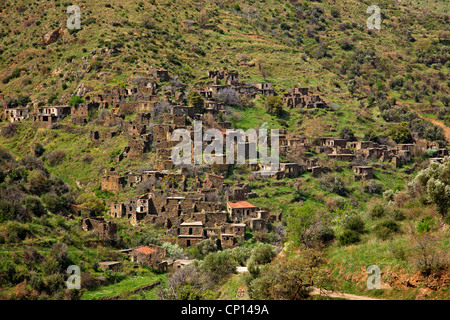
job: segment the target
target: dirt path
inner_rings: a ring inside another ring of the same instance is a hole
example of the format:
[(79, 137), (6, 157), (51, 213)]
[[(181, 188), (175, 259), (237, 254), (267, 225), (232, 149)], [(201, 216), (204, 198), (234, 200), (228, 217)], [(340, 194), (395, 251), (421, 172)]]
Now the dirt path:
[(450, 128), (446, 126), (443, 122), (438, 120), (425, 117), (419, 114), (419, 117), (424, 120), (442, 128), (443, 129), (446, 141), (450, 144)]
[[(313, 288), (313, 289), (310, 293), (310, 295), (321, 295), (330, 297), (335, 298), (340, 298), (348, 300), (382, 300), (384, 299), (380, 299), (363, 296), (356, 295), (352, 294), (348, 294), (339, 292), (331, 291), (317, 288)], [(286, 246), (280, 251), (279, 255), (281, 256), (284, 255), (285, 249), (286, 251)]]
[[(309, 293), (312, 295), (319, 295), (326, 296), (334, 298), (340, 298), (348, 300), (383, 300), (369, 297), (356, 295), (337, 292), (325, 290), (317, 288), (315, 288)], [(238, 274), (242, 274), (248, 271), (246, 267), (237, 267), (237, 270)]]
[(309, 293), (312, 295), (319, 295), (326, 296), (334, 298), (340, 298), (348, 300), (383, 300), (381, 299), (373, 298), (369, 297), (356, 295), (343, 293), (330, 291), (316, 288), (315, 288)]
[(406, 105), (410, 111), (417, 113), (420, 118), (426, 121), (442, 128), (443, 129), (446, 141), (450, 144), (450, 127), (446, 126), (443, 122), (435, 119), (428, 118), (424, 116), (423, 116), (418, 112), (410, 107), (410, 106), (400, 102), (395, 102), (399, 105)]

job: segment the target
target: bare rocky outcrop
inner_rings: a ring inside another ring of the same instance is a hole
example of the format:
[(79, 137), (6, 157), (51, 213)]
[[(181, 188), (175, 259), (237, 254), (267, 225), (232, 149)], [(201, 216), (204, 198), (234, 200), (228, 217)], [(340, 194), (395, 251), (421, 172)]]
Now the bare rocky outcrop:
[(52, 31), (50, 31), (46, 34), (43, 36), (41, 40), (44, 45), (48, 45), (55, 42), (59, 39), (62, 34), (63, 31), (61, 27), (58, 28)]

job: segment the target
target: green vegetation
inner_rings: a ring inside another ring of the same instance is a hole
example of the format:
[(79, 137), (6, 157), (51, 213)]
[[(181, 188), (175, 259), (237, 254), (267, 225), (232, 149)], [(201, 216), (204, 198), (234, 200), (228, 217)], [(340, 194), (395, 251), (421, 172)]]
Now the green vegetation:
[(188, 95), (188, 102), (190, 106), (194, 107), (194, 109), (196, 113), (200, 113), (203, 109), (204, 104), (204, 100), (203, 99), (197, 91), (191, 91)]
[(150, 274), (151, 275), (130, 276), (116, 283), (104, 286), (94, 288), (94, 289), (87, 291), (82, 295), (81, 299), (86, 300), (96, 300), (108, 298), (112, 297), (117, 295), (122, 296), (126, 294), (138, 289), (154, 283), (161, 282), (160, 277), (154, 274)]

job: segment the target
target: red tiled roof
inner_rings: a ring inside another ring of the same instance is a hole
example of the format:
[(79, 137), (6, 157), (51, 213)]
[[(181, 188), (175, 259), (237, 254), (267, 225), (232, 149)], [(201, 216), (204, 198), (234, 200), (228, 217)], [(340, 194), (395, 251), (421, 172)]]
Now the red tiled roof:
[(146, 193), (138, 197), (138, 199), (141, 199), (146, 196), (149, 195), (153, 196), (155, 194), (153, 193)]
[(227, 202), (228, 206), (229, 206), (233, 209), (240, 208), (257, 208), (254, 205), (246, 201), (239, 201), (234, 203), (232, 202)]
[(145, 246), (141, 247), (140, 247), (133, 250), (133, 251), (137, 251), (146, 255), (150, 254), (151, 253), (156, 252), (156, 249)]

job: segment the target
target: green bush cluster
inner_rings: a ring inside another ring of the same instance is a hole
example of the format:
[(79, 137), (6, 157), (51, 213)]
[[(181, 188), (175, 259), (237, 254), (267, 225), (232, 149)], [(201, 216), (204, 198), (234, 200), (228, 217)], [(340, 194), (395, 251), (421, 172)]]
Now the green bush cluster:
[(377, 224), (374, 229), (375, 233), (378, 238), (382, 240), (386, 240), (391, 237), (392, 234), (395, 233), (399, 232), (400, 228), (397, 222), (396, 222), (392, 220), (386, 220)]
[(365, 224), (360, 216), (352, 215), (354, 216), (347, 217), (343, 222), (343, 232), (339, 235), (338, 239), (339, 245), (348, 245), (360, 242), (361, 238), (361, 234), (365, 233)]

